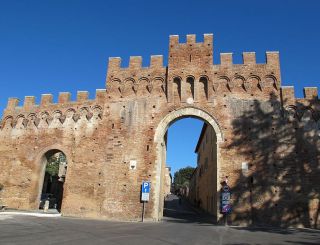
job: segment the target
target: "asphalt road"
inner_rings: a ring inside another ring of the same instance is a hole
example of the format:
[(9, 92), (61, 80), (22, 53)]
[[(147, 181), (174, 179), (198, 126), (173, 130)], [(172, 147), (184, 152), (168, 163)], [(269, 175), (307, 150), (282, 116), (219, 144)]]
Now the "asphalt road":
[(180, 206), (177, 198), (172, 196), (166, 205), (165, 213), (167, 216), (163, 222), (155, 223), (113, 222), (108, 221), (86, 220), (62, 217), (56, 218), (50, 218), (3, 214), (0, 213), (0, 245), (15, 244), (75, 244), (79, 245), (111, 244), (135, 245), (150, 244), (190, 244), (194, 245), (199, 244), (232, 244), (236, 245), (253, 244), (303, 244), (307, 245), (316, 244), (320, 244), (320, 231), (308, 229), (282, 229), (274, 228), (262, 229), (216, 226), (212, 224), (207, 220), (196, 212), (183, 202)]

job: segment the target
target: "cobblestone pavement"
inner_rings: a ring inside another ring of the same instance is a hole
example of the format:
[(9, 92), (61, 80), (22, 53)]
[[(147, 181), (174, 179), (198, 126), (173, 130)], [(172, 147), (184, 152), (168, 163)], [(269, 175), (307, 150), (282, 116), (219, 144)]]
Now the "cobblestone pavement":
[(217, 226), (210, 223), (210, 217), (205, 219), (203, 214), (199, 213), (182, 200), (180, 205), (176, 196), (170, 196), (165, 206), (165, 217), (163, 222), (154, 223), (148, 222), (144, 223), (138, 222), (117, 222), (77, 219), (73, 218), (61, 217), (50, 218), (26, 216), (20, 215), (0, 214), (0, 245), (15, 244), (31, 244), (35, 245), (40, 244), (88, 244), (92, 245), (99, 244), (128, 244), (132, 245), (151, 244), (188, 244), (192, 245), (201, 244), (231, 244), (235, 245), (254, 244), (320, 244), (320, 230), (302, 229), (257, 228), (231, 227)]

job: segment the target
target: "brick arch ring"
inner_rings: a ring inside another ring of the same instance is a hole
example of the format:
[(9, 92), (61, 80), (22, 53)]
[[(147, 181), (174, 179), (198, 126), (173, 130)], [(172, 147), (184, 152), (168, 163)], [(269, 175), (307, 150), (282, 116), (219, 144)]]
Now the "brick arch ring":
[[(154, 200), (154, 204), (153, 217), (156, 217), (157, 220), (161, 220), (163, 211), (161, 193), (161, 181), (163, 160), (161, 156), (164, 136), (169, 126), (177, 120), (183, 118), (188, 117), (192, 117), (204, 120), (208, 125), (211, 125), (215, 132), (217, 140), (217, 145), (224, 141), (222, 131), (216, 119), (209, 113), (201, 109), (194, 107), (185, 107), (173, 111), (166, 115), (161, 121), (158, 125), (155, 132), (154, 142), (156, 146), (156, 153), (155, 168), (156, 176), (154, 192), (153, 198)], [(217, 172), (218, 171), (217, 176), (219, 176), (219, 162), (218, 160)], [(219, 147), (217, 147), (217, 154), (219, 157)]]

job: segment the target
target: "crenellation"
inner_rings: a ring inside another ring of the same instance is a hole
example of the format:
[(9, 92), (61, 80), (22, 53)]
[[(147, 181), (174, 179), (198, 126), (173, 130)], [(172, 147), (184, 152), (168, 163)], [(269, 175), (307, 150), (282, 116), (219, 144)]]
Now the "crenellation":
[(60, 104), (68, 103), (70, 102), (71, 94), (68, 92), (61, 92), (59, 93), (58, 102)]
[(233, 65), (233, 53), (220, 53), (220, 65), (223, 66), (229, 66)]
[(35, 96), (25, 96), (23, 107), (24, 110), (31, 110), (35, 105)]
[(303, 91), (304, 93), (304, 98), (312, 100), (317, 100), (318, 98), (318, 91), (317, 87), (304, 87)]
[(106, 98), (107, 94), (107, 93), (106, 89), (96, 89), (96, 95), (95, 100), (98, 102), (104, 102)]
[(279, 52), (277, 51), (267, 51), (266, 54), (266, 63), (267, 65), (271, 65), (277, 67), (281, 66), (280, 65), (279, 56)]
[(282, 86), (281, 89), (281, 93), (282, 103), (285, 105), (293, 105), (295, 104), (295, 100), (294, 87), (292, 86)]
[(305, 87), (303, 90), (304, 94), (304, 98), (296, 98), (295, 95), (294, 87), (292, 86), (282, 86), (281, 88), (281, 92), (282, 104), (285, 106), (290, 106), (307, 107), (312, 105), (314, 107), (318, 109), (320, 106), (320, 102), (318, 98), (318, 91), (317, 87)]
[[(303, 170), (314, 166), (312, 173), (318, 180), (316, 158), (307, 152), (301, 155), (300, 148), (319, 152), (320, 107), (317, 88), (304, 88), (305, 98), (295, 98), (294, 87), (287, 86), (281, 87), (279, 52), (266, 52), (266, 64), (257, 64), (254, 52), (243, 52), (243, 64), (233, 64), (232, 53), (220, 53), (220, 64), (213, 65), (213, 34), (205, 34), (203, 42), (196, 42), (196, 35), (187, 35), (186, 43), (179, 43), (179, 36), (171, 35), (168, 66), (163, 66), (163, 55), (151, 55), (149, 67), (142, 67), (142, 56), (131, 56), (128, 67), (121, 67), (121, 57), (109, 58), (107, 77), (107, 89), (97, 89), (95, 99), (89, 99), (87, 91), (78, 91), (76, 101), (71, 101), (71, 94), (65, 91), (59, 94), (58, 103), (53, 103), (53, 96), (49, 94), (42, 94), (40, 105), (35, 105), (34, 96), (27, 96), (23, 106), (18, 106), (19, 99), (10, 97), (0, 125), (0, 147), (3, 172), (0, 179), (5, 188), (0, 197), (11, 208), (33, 210), (39, 209), (39, 194), (43, 188), (40, 184), (44, 179), (39, 170), (47, 153), (54, 149), (64, 151), (69, 162), (62, 205), (61, 210), (64, 215), (107, 219), (138, 220), (141, 213), (139, 198), (141, 187), (141, 179), (152, 182), (151, 199), (147, 206), (145, 218), (155, 220), (162, 218), (162, 184), (161, 169), (166, 158), (165, 153), (166, 130), (174, 121), (190, 116), (200, 118), (212, 127), (215, 139), (219, 138), (212, 158), (216, 159), (214, 183), (218, 184), (224, 176), (229, 176), (230, 186), (238, 202), (233, 202), (234, 208), (229, 220), (236, 225), (238, 221), (252, 223), (251, 219), (263, 211), (266, 216), (264, 223), (277, 222), (281, 225), (286, 225), (282, 218), (286, 216), (290, 225), (298, 224), (303, 226), (305, 221), (296, 218), (296, 211), (281, 209), (281, 205), (300, 206), (298, 202), (286, 197), (284, 201), (277, 200), (279, 217), (275, 216), (270, 218), (270, 209), (262, 207), (253, 213), (238, 216), (240, 208), (251, 210), (252, 204), (248, 197), (248, 188), (254, 194), (253, 198), (262, 197), (261, 204), (274, 202), (269, 192), (261, 189), (269, 184), (263, 179), (266, 174), (271, 176), (271, 185), (280, 178), (278, 166), (286, 166), (286, 169), (294, 174), (286, 177), (288, 182), (281, 183), (284, 189), (301, 180), (296, 174), (297, 162), (304, 162), (301, 171), (305, 185), (304, 190), (313, 190), (314, 186), (309, 185), (311, 175)], [(220, 222), (222, 218), (218, 209), (220, 194), (218, 189), (210, 188), (215, 190), (212, 197), (215, 203), (208, 204), (216, 216), (215, 221)], [(130, 190), (130, 196), (123, 192), (122, 185), (113, 185), (110, 190), (110, 183), (119, 183), (119, 178), (131, 178), (126, 182), (126, 190)], [(247, 177), (253, 174), (255, 189), (250, 186), (244, 191), (236, 187), (253, 182)], [(137, 160), (137, 169), (131, 169), (120, 163), (128, 163), (131, 159)], [(13, 197), (25, 194), (31, 195), (18, 204)], [(241, 164), (245, 161), (249, 166), (249, 173), (241, 172)], [(300, 193), (305, 199), (307, 204), (315, 198), (311, 195)], [(23, 176), (32, 176), (30, 183), (20, 181)], [(202, 204), (206, 204), (207, 196), (199, 196)], [(271, 157), (281, 151), (281, 160)], [(97, 185), (97, 191), (91, 187)], [(317, 211), (317, 206), (310, 211)]]
[(53, 102), (53, 95), (51, 94), (42, 94), (41, 97), (41, 103), (40, 101), (41, 106), (47, 106), (52, 104)]
[(151, 55), (150, 62), (150, 67), (152, 68), (163, 67), (163, 55)]
[(77, 102), (84, 102), (88, 100), (89, 96), (89, 92), (87, 91), (78, 91), (77, 94)]
[(252, 65), (256, 64), (256, 53), (254, 52), (243, 52), (242, 54), (243, 60), (243, 64), (248, 65)]
[(140, 56), (130, 56), (129, 65), (129, 69), (138, 70), (136, 69), (141, 69), (142, 67), (142, 57)]
[(121, 58), (119, 57), (109, 57), (108, 68), (109, 71), (119, 71), (121, 67)]
[(20, 101), (19, 98), (12, 97), (8, 99), (8, 101), (6, 110), (9, 111), (15, 110), (15, 109), (18, 105)]
[(195, 67), (204, 66), (209, 69), (213, 64), (213, 47), (212, 43), (213, 37), (212, 35), (206, 34), (204, 38), (204, 42), (196, 42), (196, 35), (187, 35), (186, 43), (179, 43), (179, 35), (171, 35), (170, 37), (169, 56), (168, 67), (172, 69), (176, 68), (181, 69), (181, 67), (191, 67), (189, 68)]
[(25, 96), (22, 107), (18, 105), (20, 100), (17, 98), (9, 98), (7, 106), (3, 114), (7, 114), (16, 115), (20, 113), (37, 113), (44, 108), (51, 110), (55, 110), (58, 108), (72, 106), (76, 103), (84, 103), (84, 102), (92, 104), (98, 103), (103, 104), (107, 98), (107, 94), (106, 89), (96, 89), (96, 97), (93, 101), (89, 99), (89, 93), (86, 91), (77, 91), (77, 101), (71, 101), (71, 94), (68, 92), (59, 92), (58, 104), (53, 103), (53, 94), (42, 94), (40, 103), (38, 106), (35, 102), (35, 96)]
[(194, 34), (190, 34), (186, 35), (186, 43), (189, 44), (195, 44), (196, 42), (196, 35)]
[(170, 35), (169, 38), (169, 43), (170, 47), (172, 47), (179, 44), (179, 35)]
[(212, 46), (213, 44), (213, 34), (204, 34), (204, 44), (206, 44), (208, 46)]

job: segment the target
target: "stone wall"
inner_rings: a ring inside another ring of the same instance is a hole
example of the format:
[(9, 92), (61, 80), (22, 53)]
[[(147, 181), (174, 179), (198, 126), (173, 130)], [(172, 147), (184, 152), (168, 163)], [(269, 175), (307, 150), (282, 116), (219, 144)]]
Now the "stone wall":
[[(43, 172), (43, 157), (46, 152), (53, 149), (61, 150), (66, 155), (68, 163), (62, 209), (63, 215), (123, 220), (141, 220), (140, 186), (143, 180), (151, 181), (151, 199), (146, 206), (146, 219), (159, 220), (162, 216), (166, 146), (164, 138), (167, 128), (178, 118), (192, 116), (202, 119), (212, 126), (217, 136), (217, 184), (228, 175), (233, 194), (234, 211), (231, 217), (233, 223), (266, 223), (286, 226), (291, 225), (316, 226), (319, 222), (319, 162), (319, 115), (320, 107), (316, 88), (305, 88), (305, 99), (295, 99), (292, 88), (282, 88), (278, 52), (266, 52), (266, 64), (256, 64), (254, 52), (243, 53), (243, 64), (233, 64), (231, 53), (221, 54), (220, 64), (213, 63), (213, 35), (205, 34), (203, 42), (196, 42), (194, 35), (187, 35), (187, 43), (179, 43), (179, 36), (170, 36), (168, 67), (163, 66), (162, 56), (151, 56), (150, 67), (141, 67), (142, 57), (131, 57), (129, 67), (121, 67), (121, 58), (110, 58), (106, 81), (106, 90), (98, 90), (95, 100), (89, 100), (87, 92), (78, 92), (77, 101), (70, 101), (70, 93), (61, 93), (56, 104), (52, 103), (52, 95), (42, 95), (41, 104), (36, 106), (34, 97), (26, 96), (23, 106), (18, 106), (18, 99), (10, 98), (3, 115), (0, 132), (0, 182), (4, 187), (0, 193), (0, 197), (6, 205), (13, 208), (34, 210), (38, 208)], [(241, 169), (241, 162), (248, 162), (249, 170), (245, 173)], [(133, 161), (137, 163), (135, 168), (130, 165)]]

